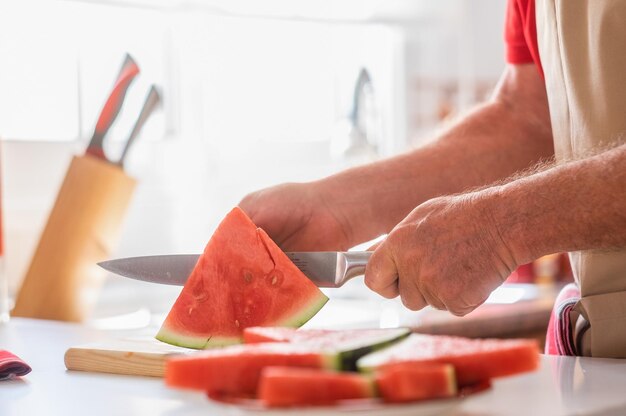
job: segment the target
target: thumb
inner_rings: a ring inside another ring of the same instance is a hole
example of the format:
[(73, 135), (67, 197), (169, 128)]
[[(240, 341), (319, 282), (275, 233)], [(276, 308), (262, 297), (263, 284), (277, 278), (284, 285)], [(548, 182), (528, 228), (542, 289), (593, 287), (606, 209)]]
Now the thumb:
[(384, 297), (389, 298), (394, 298), (399, 295), (398, 286), (398, 274), (395, 262), (391, 254), (385, 240), (377, 245), (366, 267), (364, 281), (367, 287)]

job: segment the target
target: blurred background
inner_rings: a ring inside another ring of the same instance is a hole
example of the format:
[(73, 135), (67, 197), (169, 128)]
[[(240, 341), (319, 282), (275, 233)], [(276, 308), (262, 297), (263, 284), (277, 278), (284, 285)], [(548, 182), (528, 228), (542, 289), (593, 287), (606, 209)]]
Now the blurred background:
[[(139, 112), (148, 86), (158, 84), (164, 104), (146, 124), (124, 165), (138, 183), (113, 257), (155, 254), (200, 252), (222, 216), (249, 191), (281, 182), (311, 180), (353, 165), (396, 154), (426, 141), (441, 124), (489, 96), (504, 66), (503, 23), (505, 2), (501, 0), (316, 0), (46, 0), (0, 1), (0, 128), (6, 273), (13, 296), (19, 287), (72, 156), (84, 152), (101, 109), (126, 52), (131, 54), (141, 69), (105, 142), (105, 152), (115, 160)], [(167, 311), (180, 289), (147, 284), (110, 276), (98, 298), (95, 318), (144, 311), (142, 315)]]

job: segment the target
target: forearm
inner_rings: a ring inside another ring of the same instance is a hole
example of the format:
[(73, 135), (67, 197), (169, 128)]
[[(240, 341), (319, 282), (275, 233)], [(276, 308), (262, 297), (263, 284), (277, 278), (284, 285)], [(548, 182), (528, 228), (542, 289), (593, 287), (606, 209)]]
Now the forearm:
[[(525, 71), (505, 74), (503, 85), (491, 101), (477, 108), (454, 125), (429, 144), (406, 154), (372, 164), (348, 170), (320, 181), (320, 186), (327, 191), (328, 197), (351, 225), (352, 241), (357, 243), (387, 232), (408, 214), (416, 206), (433, 197), (455, 193), (494, 182), (532, 165), (542, 158), (550, 158), (553, 153), (552, 140), (545, 92), (542, 85), (536, 88), (528, 87), (534, 80), (525, 78), (537, 77), (535, 67)], [(523, 93), (506, 93), (507, 89), (522, 89)]]
[(626, 145), (622, 145), (592, 157), (567, 163), (505, 185), (484, 191), (502, 238), (509, 247), (517, 264), (522, 264), (549, 253), (595, 249), (606, 250), (626, 247)]

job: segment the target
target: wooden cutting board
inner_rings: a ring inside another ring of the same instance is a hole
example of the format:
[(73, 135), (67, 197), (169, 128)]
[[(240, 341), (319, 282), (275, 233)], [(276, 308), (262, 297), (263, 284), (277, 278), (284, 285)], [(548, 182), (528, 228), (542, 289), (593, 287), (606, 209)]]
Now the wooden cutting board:
[(70, 348), (66, 351), (64, 358), (66, 368), (70, 370), (156, 377), (163, 377), (166, 359), (174, 355), (191, 353), (189, 349), (169, 345), (149, 337), (143, 338), (132, 338), (120, 339), (83, 345)]

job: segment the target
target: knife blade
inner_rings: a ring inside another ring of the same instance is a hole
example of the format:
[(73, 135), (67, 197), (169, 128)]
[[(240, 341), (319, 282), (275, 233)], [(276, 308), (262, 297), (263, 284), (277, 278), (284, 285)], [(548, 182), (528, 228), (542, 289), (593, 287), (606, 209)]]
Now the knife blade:
[(160, 103), (161, 101), (161, 97), (158, 88), (153, 84), (150, 88), (138, 117), (126, 142), (121, 155), (116, 165), (123, 167), (126, 156), (130, 148), (133, 144), (143, 126), (153, 112)]
[[(129, 278), (150, 282), (173, 285), (184, 285), (201, 255), (197, 254), (179, 254), (177, 255), (161, 255), (124, 258), (105, 261), (98, 263), (99, 266), (112, 273)], [(351, 278), (364, 274), (366, 264), (373, 252), (367, 252), (355, 251), (353, 252), (289, 252), (285, 253), (298, 268), (315, 284), (319, 287), (334, 288), (340, 287)]]

